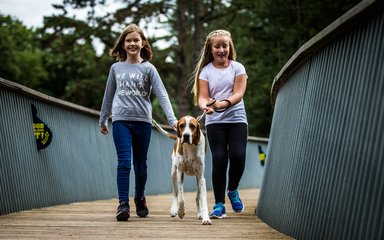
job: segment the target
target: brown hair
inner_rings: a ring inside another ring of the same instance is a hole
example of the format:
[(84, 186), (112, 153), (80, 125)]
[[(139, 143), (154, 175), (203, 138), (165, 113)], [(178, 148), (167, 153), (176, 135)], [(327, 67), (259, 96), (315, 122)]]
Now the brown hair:
[(130, 33), (135, 32), (139, 33), (143, 41), (144, 45), (144, 46), (141, 50), (140, 55), (143, 59), (148, 61), (152, 59), (153, 53), (150, 45), (141, 28), (135, 24), (129, 24), (128, 26), (124, 28), (124, 29), (115, 43), (114, 47), (113, 48), (109, 50), (109, 55), (115, 57), (117, 62), (118, 61), (125, 61), (127, 58), (127, 54), (124, 48), (124, 43), (126, 35)]
[(230, 39), (230, 50), (229, 54), (228, 59), (232, 60), (236, 60), (236, 52), (231, 36), (230, 32), (225, 30), (215, 30), (210, 33), (209, 33), (207, 37), (204, 45), (200, 53), (198, 61), (196, 65), (192, 74), (193, 78), (191, 80), (193, 83), (192, 93), (194, 93), (194, 104), (196, 105), (198, 104), (199, 88), (199, 75), (201, 71), (201, 69), (209, 63), (213, 61), (213, 56), (211, 52), (212, 46), (212, 38), (214, 37), (223, 35), (224, 36), (228, 36)]

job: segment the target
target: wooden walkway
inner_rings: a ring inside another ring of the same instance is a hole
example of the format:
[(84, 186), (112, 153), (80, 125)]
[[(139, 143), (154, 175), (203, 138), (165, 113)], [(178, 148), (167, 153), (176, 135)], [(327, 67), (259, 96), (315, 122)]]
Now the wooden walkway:
[[(147, 202), (150, 212), (148, 218), (140, 218), (135, 215), (134, 205), (131, 200), (131, 217), (128, 222), (117, 222), (114, 217), (117, 204), (117, 199), (77, 203), (30, 210), (0, 216), (0, 239), (52, 239), (56, 240), (69, 239), (227, 239), (292, 239), (271, 228), (254, 215), (259, 193), (259, 189), (248, 189), (239, 191), (246, 208), (245, 212), (239, 213), (232, 212), (230, 204), (226, 203), (228, 217), (224, 219), (213, 219), (212, 225), (201, 225), (201, 220), (197, 220), (196, 209), (194, 204), (195, 193), (185, 193), (186, 209), (186, 216), (182, 219), (170, 217), (169, 213), (171, 194), (151, 196), (147, 196)], [(213, 200), (213, 193), (208, 191), (208, 205), (211, 210)]]

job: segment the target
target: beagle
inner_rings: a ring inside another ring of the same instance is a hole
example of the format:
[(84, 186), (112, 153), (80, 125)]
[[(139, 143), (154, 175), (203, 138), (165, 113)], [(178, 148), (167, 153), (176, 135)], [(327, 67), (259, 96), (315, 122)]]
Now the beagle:
[(184, 116), (178, 120), (176, 127), (177, 129), (177, 136), (167, 132), (155, 121), (153, 119), (153, 125), (162, 133), (175, 141), (171, 155), (172, 161), (171, 176), (173, 188), (172, 204), (171, 206), (170, 213), (171, 217), (175, 217), (177, 215), (182, 219), (185, 215), (184, 192), (183, 186), (184, 174), (191, 176), (196, 176), (197, 184), (196, 206), (198, 219), (201, 219), (203, 225), (210, 225), (211, 221), (209, 218), (207, 202), (207, 198), (206, 181), (204, 176), (205, 164), (206, 142), (205, 137), (200, 128), (200, 125), (194, 116)]

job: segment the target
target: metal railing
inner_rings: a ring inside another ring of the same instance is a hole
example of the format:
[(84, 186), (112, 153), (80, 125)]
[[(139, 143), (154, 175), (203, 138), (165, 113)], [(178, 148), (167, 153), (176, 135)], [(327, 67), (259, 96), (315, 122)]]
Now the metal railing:
[(338, 19), (303, 46), (287, 63), (276, 77), (272, 89), (272, 99), (274, 103), (274, 111), (267, 155), (267, 162), (256, 214), (270, 226), (296, 239), (384, 239), (384, 233), (384, 150), (384, 100), (384, 1), (363, 1)]
[[(54, 98), (15, 83), (0, 78), (0, 114), (1, 118), (0, 131), (0, 215), (22, 210), (75, 202), (115, 198), (117, 193), (116, 184), (116, 154), (111, 134), (105, 135), (100, 134), (98, 130), (98, 122), (99, 112), (78, 105)], [(170, 153), (174, 142), (153, 129), (148, 158), (148, 179), (146, 187), (146, 194), (156, 194), (172, 192), (170, 176), (171, 164)], [(247, 158), (246, 169), (240, 187), (245, 188), (260, 188), (264, 169), (259, 160), (259, 146), (266, 153), (268, 139), (250, 137), (247, 150)], [(52, 140), (50, 144), (41, 150), (37, 149), (31, 105), (35, 106), (37, 111), (36, 116), (51, 130)], [(208, 150), (206, 161), (206, 170), (207, 188), (211, 190), (211, 156)], [(191, 177), (186, 177), (185, 186), (185, 191), (192, 191), (196, 188), (195, 180)], [(131, 173), (131, 195), (133, 194), (134, 174)]]

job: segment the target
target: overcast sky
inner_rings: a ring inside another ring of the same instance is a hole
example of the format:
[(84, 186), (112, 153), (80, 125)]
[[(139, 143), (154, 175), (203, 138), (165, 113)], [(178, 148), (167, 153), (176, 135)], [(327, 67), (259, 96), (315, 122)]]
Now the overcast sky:
[[(57, 10), (52, 7), (52, 4), (61, 4), (63, 0), (0, 0), (0, 13), (4, 15), (10, 15), (19, 20), (28, 27), (41, 27), (43, 24), (43, 16), (50, 16), (54, 14), (62, 13), (62, 10)], [(108, 12), (112, 12), (114, 9), (118, 9), (121, 5), (121, 3), (117, 3), (113, 0), (107, 0), (108, 5), (107, 7), (97, 8), (95, 10), (97, 15), (98, 13), (102, 16)], [(81, 10), (83, 11), (77, 10), (78, 11), (73, 10), (73, 13), (71, 10), (70, 15), (75, 15), (79, 18), (84, 18), (86, 15), (86, 10)], [(160, 30), (151, 30), (150, 33), (145, 33), (148, 35), (153, 35), (160, 36), (165, 34)], [(159, 42), (160, 45), (165, 44), (164, 42), (160, 41)], [(101, 52), (100, 48), (99, 46), (97, 52)]]
[(62, 3), (62, 0), (0, 0), (0, 10), (1, 14), (6, 15), (10, 15), (16, 18), (24, 23), (28, 27), (33, 27), (42, 26), (43, 20), (43, 16), (49, 16), (54, 13), (58, 13), (62, 11), (56, 11), (52, 6), (53, 3), (58, 4)]
[[(28, 27), (39, 27), (43, 25), (43, 16), (50, 16), (54, 14), (62, 13), (62, 10), (57, 10), (52, 7), (52, 4), (62, 4), (63, 0), (0, 0), (0, 13), (4, 15), (10, 15), (16, 18), (21, 21)], [(113, 0), (107, 0), (107, 6), (99, 7), (95, 8), (96, 13), (102, 16), (109, 12), (114, 10), (121, 6), (121, 3), (117, 3)], [(71, 10), (68, 15), (76, 15), (76, 18), (80, 19), (84, 19), (86, 16), (86, 10)]]

